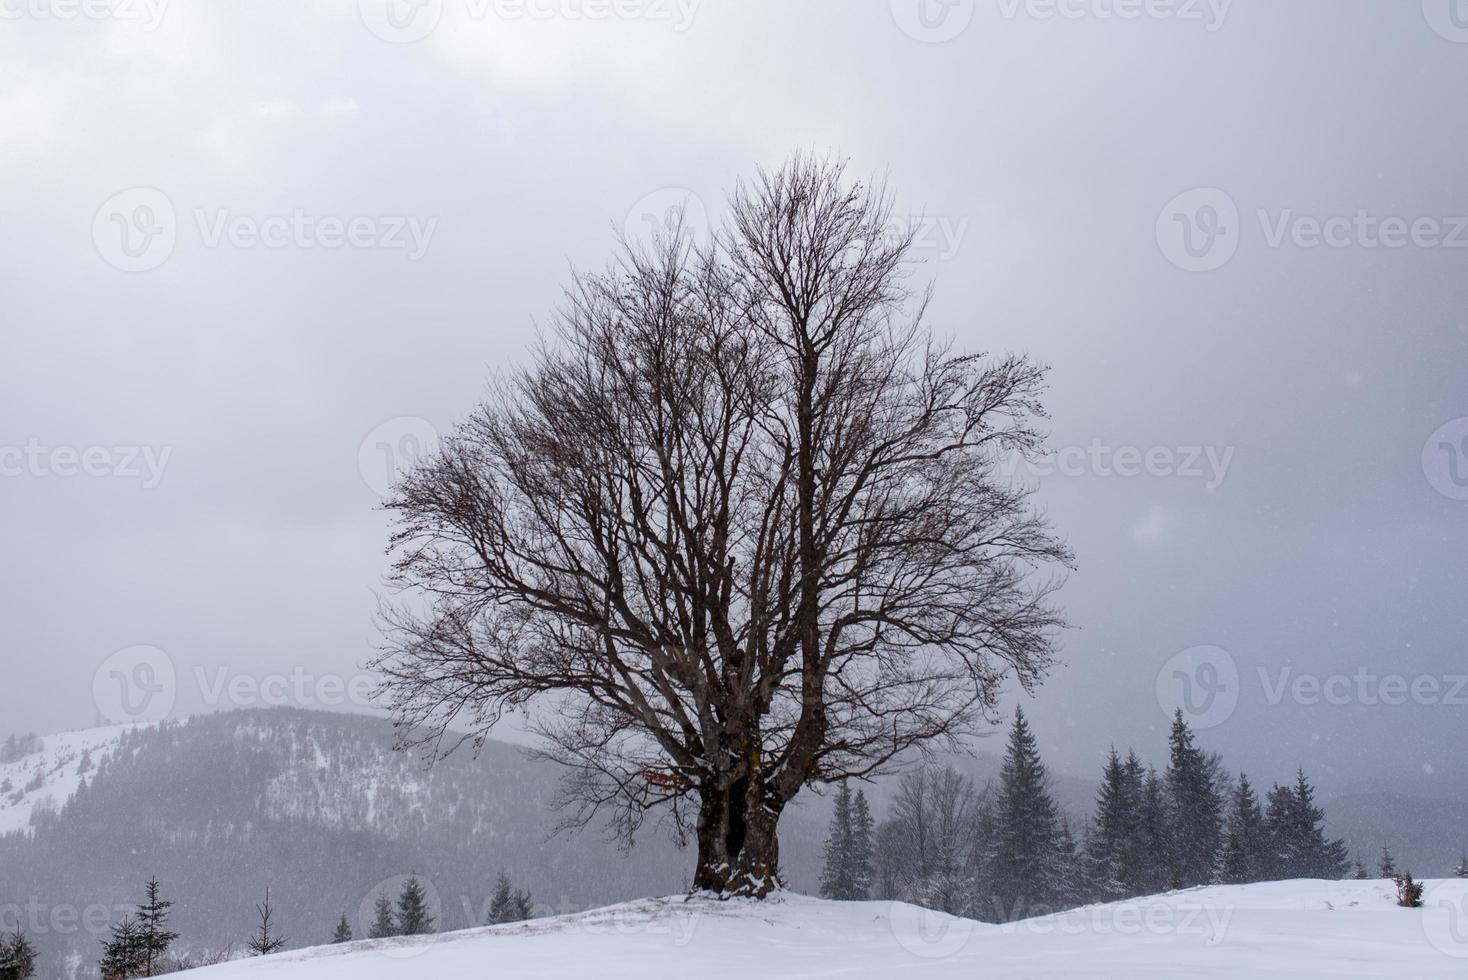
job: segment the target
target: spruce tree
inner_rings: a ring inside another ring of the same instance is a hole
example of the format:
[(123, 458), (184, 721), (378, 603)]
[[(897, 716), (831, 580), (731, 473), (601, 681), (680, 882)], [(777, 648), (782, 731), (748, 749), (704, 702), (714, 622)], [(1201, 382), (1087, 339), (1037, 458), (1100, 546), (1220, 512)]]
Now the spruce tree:
[(274, 913), (270, 897), (270, 891), (267, 886), (263, 903), (256, 903), (259, 925), (246, 946), (254, 956), (263, 956), (272, 954), (284, 947), (286, 940), (271, 930)]
[(17, 924), (13, 933), (8, 937), (0, 939), (0, 980), (27, 980), (34, 976), (35, 964), (35, 950)]
[(507, 873), (501, 872), (497, 878), (496, 889), (491, 903), (490, 914), (490, 923), (501, 924), (516, 921), (517, 912), (511, 881)]
[(1352, 877), (1356, 880), (1370, 880), (1370, 875), (1359, 854), (1355, 857), (1354, 870)]
[(398, 900), (397, 907), (397, 932), (402, 935), (420, 935), (434, 932), (434, 918), (430, 913), (425, 890), (415, 876), (408, 879)]
[(1454, 870), (1455, 877), (1462, 878), (1468, 878), (1468, 850), (1461, 854), (1459, 863)]
[(1088, 894), (1098, 900), (1110, 901), (1135, 895), (1139, 877), (1138, 851), (1141, 835), (1141, 796), (1143, 788), (1138, 778), (1139, 766), (1135, 769), (1125, 765), (1114, 747), (1108, 757), (1096, 803), (1096, 812), (1087, 834), (1084, 860)]
[(1326, 839), (1323, 827), (1324, 813), (1314, 802), (1314, 791), (1303, 771), (1299, 771), (1294, 787), (1276, 786), (1271, 790), (1268, 800), (1267, 818), (1273, 863), (1270, 878), (1307, 878), (1340, 879), (1346, 876), (1350, 865), (1344, 841)]
[(331, 938), (331, 944), (341, 944), (351, 942), (353, 938), (353, 932), (349, 920), (344, 912), (340, 918)]
[(138, 942), (142, 959), (142, 976), (152, 977), (160, 974), (170, 946), (178, 938), (178, 934), (167, 929), (167, 923), (173, 903), (161, 898), (159, 881), (154, 876), (145, 884), (146, 896), (145, 902), (137, 909)]
[(1195, 746), (1192, 734), (1179, 708), (1176, 712), (1169, 739), (1170, 760), (1166, 775), (1166, 783), (1171, 840), (1172, 869), (1177, 887), (1190, 887), (1209, 883), (1214, 879), (1216, 864), (1222, 849), (1223, 805), (1209, 772), (1209, 767), (1203, 753)]
[(1231, 801), (1220, 876), (1225, 883), (1240, 884), (1264, 880), (1271, 876), (1272, 856), (1269, 831), (1262, 808), (1246, 775), (1241, 773)]
[(99, 964), (100, 980), (131, 980), (142, 975), (144, 959), (136, 920), (131, 914), (112, 926), (110, 939), (103, 941), (103, 955)]
[(533, 918), (533, 903), (530, 895), (526, 890), (517, 889), (514, 894), (512, 903), (513, 921), (525, 921)]
[(374, 905), (374, 920), (369, 929), (369, 938), (374, 939), (388, 938), (398, 934), (397, 927), (394, 916), (392, 903), (384, 893), (380, 893)]
[(1008, 921), (1054, 910), (1059, 902), (1060, 883), (1056, 855), (1062, 839), (1055, 804), (1050, 794), (1046, 770), (1022, 711), (1017, 708), (1001, 773), (999, 791), (994, 813), (994, 836), (990, 888), (1000, 921)]
[(1393, 857), (1387, 845), (1384, 844), (1379, 862), (1378, 869), (1380, 877), (1384, 878), (1395, 879), (1397, 872)]
[(855, 899), (856, 886), (853, 862), (853, 840), (854, 836), (852, 792), (844, 781), (838, 789), (824, 850), (824, 862), (820, 887), (821, 896), (829, 899), (846, 901)]
[(869, 899), (874, 876), (874, 821), (862, 788), (858, 788), (853, 801), (852, 814), (851, 858), (855, 888), (853, 899), (861, 901)]

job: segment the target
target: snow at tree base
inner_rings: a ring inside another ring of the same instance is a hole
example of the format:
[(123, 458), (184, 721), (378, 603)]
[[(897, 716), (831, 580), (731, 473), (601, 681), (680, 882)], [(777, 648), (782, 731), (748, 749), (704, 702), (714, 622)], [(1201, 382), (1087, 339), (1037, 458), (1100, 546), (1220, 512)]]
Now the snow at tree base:
[(815, 977), (886, 978), (1095, 978), (1398, 977), (1426, 980), (1468, 976), (1468, 925), (1452, 916), (1468, 896), (1468, 881), (1429, 881), (1425, 909), (1399, 909), (1391, 882), (1300, 880), (1194, 889), (1000, 925), (981, 924), (901, 903), (835, 902), (784, 894), (764, 903), (675, 898), (638, 901), (572, 916), (447, 934), (326, 946), (209, 967), (190, 974), (203, 980), (481, 980), (486, 977), (621, 980), (684, 977), (778, 980)]

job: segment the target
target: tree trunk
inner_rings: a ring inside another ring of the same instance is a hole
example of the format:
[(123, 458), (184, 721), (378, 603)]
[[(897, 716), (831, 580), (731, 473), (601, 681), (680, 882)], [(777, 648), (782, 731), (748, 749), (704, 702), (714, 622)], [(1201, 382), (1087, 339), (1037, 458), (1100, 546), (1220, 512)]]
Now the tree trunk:
[(757, 784), (745, 777), (726, 790), (710, 787), (703, 789), (697, 833), (698, 864), (694, 879), (694, 889), (729, 897), (737, 896), (763, 898), (780, 886), (777, 826), (782, 805), (772, 809), (769, 799)]

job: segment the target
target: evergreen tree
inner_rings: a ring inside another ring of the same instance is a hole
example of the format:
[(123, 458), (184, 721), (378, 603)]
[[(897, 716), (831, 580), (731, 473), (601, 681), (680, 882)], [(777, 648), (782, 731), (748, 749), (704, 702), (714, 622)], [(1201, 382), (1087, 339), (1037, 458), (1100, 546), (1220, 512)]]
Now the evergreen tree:
[(1241, 773), (1231, 801), (1220, 876), (1224, 883), (1243, 884), (1267, 879), (1271, 875), (1272, 853), (1269, 831), (1262, 808), (1246, 775)]
[(385, 894), (380, 893), (374, 905), (374, 920), (369, 929), (369, 938), (374, 939), (388, 938), (398, 934), (397, 926), (395, 922), (392, 903)]
[(1150, 767), (1142, 777), (1140, 761), (1131, 755), (1127, 767), (1135, 769), (1142, 786), (1139, 834), (1137, 881), (1137, 894), (1158, 894), (1167, 889), (1173, 878), (1169, 854), (1170, 840), (1164, 781), (1155, 770)]
[(1454, 870), (1454, 875), (1459, 878), (1468, 878), (1468, 851), (1464, 851), (1460, 857), (1460, 861)]
[(1179, 708), (1175, 714), (1169, 739), (1170, 761), (1166, 774), (1166, 783), (1171, 840), (1172, 870), (1178, 887), (1189, 887), (1211, 883), (1222, 847), (1223, 806), (1204, 754), (1194, 745), (1193, 736)]
[(854, 838), (852, 792), (844, 781), (837, 791), (833, 813), (824, 850), (824, 862), (820, 888), (821, 897), (846, 901), (855, 899), (856, 885), (852, 851)]
[(434, 932), (434, 918), (430, 913), (425, 890), (416, 877), (409, 877), (397, 902), (397, 932), (402, 935), (420, 935)]
[(145, 884), (146, 900), (137, 910), (138, 942), (142, 959), (142, 977), (154, 977), (161, 973), (168, 952), (173, 942), (178, 938), (178, 934), (167, 929), (167, 923), (173, 903), (161, 898), (159, 881), (154, 876)]
[(1000, 778), (1000, 786), (994, 814), (994, 835), (990, 889), (1000, 921), (1008, 921), (1054, 910), (1060, 900), (1061, 885), (1056, 855), (1062, 839), (1055, 804), (1050, 794), (1046, 770), (1022, 711), (1017, 709)]
[(1275, 786), (1269, 794), (1267, 816), (1273, 861), (1270, 878), (1310, 878), (1341, 879), (1347, 874), (1350, 865), (1344, 841), (1326, 839), (1323, 828), (1324, 813), (1314, 802), (1314, 791), (1303, 772), (1299, 770), (1294, 787)]
[(269, 887), (267, 887), (263, 903), (256, 904), (259, 924), (247, 945), (253, 956), (263, 956), (272, 954), (284, 947), (286, 940), (272, 932), (273, 909), (271, 904)]
[(858, 788), (853, 802), (852, 815), (851, 859), (855, 889), (853, 898), (864, 901), (869, 898), (874, 876), (873, 834), (874, 822), (863, 790)]
[(525, 921), (533, 918), (533, 903), (530, 894), (526, 891), (517, 889), (514, 894), (512, 903), (513, 921)]
[(1138, 769), (1129, 768), (1113, 747), (1108, 757), (1096, 803), (1096, 811), (1087, 835), (1084, 861), (1088, 893), (1100, 901), (1110, 901), (1136, 895), (1139, 855), (1137, 849), (1141, 836), (1141, 796), (1143, 788), (1138, 779)]
[(144, 955), (139, 936), (139, 931), (135, 918), (131, 914), (111, 927), (111, 938), (103, 942), (103, 955), (98, 967), (102, 980), (131, 980), (142, 975)]
[(1387, 845), (1384, 844), (1378, 867), (1380, 877), (1395, 879), (1397, 872), (1393, 857)]
[(497, 878), (496, 889), (491, 903), (490, 914), (490, 921), (494, 924), (499, 924), (517, 921), (517, 911), (511, 881), (507, 873), (501, 872)]
[(1370, 876), (1358, 852), (1355, 859), (1353, 877), (1356, 880), (1369, 880)]
[(35, 964), (35, 951), (17, 923), (14, 933), (0, 941), (0, 980), (27, 980), (34, 976)]
[(331, 938), (331, 944), (341, 944), (351, 942), (353, 938), (353, 931), (345, 913), (343, 913), (340, 918)]

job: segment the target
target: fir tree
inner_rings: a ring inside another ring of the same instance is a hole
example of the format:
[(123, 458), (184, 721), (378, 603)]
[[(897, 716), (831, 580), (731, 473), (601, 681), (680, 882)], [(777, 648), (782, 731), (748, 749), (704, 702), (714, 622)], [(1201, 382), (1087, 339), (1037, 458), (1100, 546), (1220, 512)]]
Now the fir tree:
[(824, 863), (820, 887), (821, 896), (829, 899), (846, 901), (855, 899), (857, 887), (853, 862), (853, 843), (854, 835), (852, 794), (849, 786), (843, 782), (837, 791), (833, 813), (824, 849)]
[(1459, 863), (1454, 870), (1454, 875), (1459, 878), (1468, 878), (1468, 850), (1461, 854)]
[(1397, 871), (1393, 857), (1387, 845), (1384, 844), (1378, 867), (1380, 877), (1393, 879), (1397, 876)]
[(1354, 870), (1352, 877), (1356, 880), (1370, 880), (1370, 875), (1359, 854), (1355, 857)]
[(854, 899), (863, 901), (869, 898), (874, 876), (873, 834), (874, 821), (862, 788), (858, 788), (853, 802), (852, 820), (851, 857), (855, 887)]
[(1269, 831), (1262, 808), (1246, 775), (1241, 773), (1231, 801), (1220, 876), (1223, 882), (1233, 884), (1249, 883), (1269, 878), (1271, 870), (1271, 845)]
[(1172, 879), (1170, 855), (1170, 841), (1164, 781), (1155, 769), (1149, 767), (1143, 776), (1140, 762), (1133, 754), (1128, 761), (1128, 769), (1134, 769), (1142, 786), (1140, 811), (1137, 879), (1136, 890), (1138, 894), (1158, 894), (1166, 889)]
[(416, 877), (409, 877), (397, 902), (397, 932), (402, 935), (419, 935), (434, 933), (434, 918), (431, 914), (428, 906), (426, 892)]
[(259, 920), (259, 925), (247, 945), (253, 956), (263, 956), (272, 954), (284, 947), (286, 940), (272, 932), (273, 909), (270, 898), (270, 891), (267, 886), (263, 903), (258, 903), (256, 907)]
[(1137, 883), (1141, 821), (1141, 787), (1137, 771), (1124, 764), (1114, 747), (1108, 757), (1096, 803), (1096, 812), (1087, 834), (1084, 861), (1089, 895), (1106, 902), (1133, 895)]
[(353, 931), (345, 913), (343, 913), (340, 918), (331, 938), (331, 944), (341, 944), (351, 942), (353, 938)]
[(990, 888), (996, 915), (1004, 922), (1054, 910), (1060, 899), (1060, 883), (1055, 858), (1061, 839), (1055, 804), (1049, 793), (1047, 773), (1022, 711), (1017, 709), (1000, 778), (1000, 786), (994, 814), (994, 836)]
[(517, 911), (511, 881), (507, 873), (501, 872), (497, 878), (496, 889), (491, 903), (490, 914), (490, 921), (494, 924), (501, 924), (516, 921)]
[(513, 921), (525, 921), (533, 918), (533, 902), (529, 893), (525, 890), (517, 889), (514, 894), (512, 903)]
[(1194, 745), (1193, 736), (1179, 708), (1176, 712), (1169, 739), (1170, 761), (1165, 777), (1170, 821), (1172, 869), (1177, 887), (1189, 887), (1211, 883), (1222, 844), (1222, 802), (1209, 772), (1209, 765), (1203, 753)]
[(146, 900), (137, 910), (138, 942), (142, 959), (142, 977), (152, 977), (161, 974), (166, 956), (173, 942), (178, 938), (178, 934), (167, 929), (167, 923), (173, 903), (161, 898), (159, 881), (154, 877), (145, 884)]
[(102, 980), (131, 980), (142, 975), (144, 957), (136, 921), (131, 914), (112, 926), (110, 939), (103, 942), (103, 956), (98, 966)]
[(1324, 812), (1314, 804), (1314, 790), (1301, 770), (1293, 787), (1274, 786), (1269, 795), (1267, 817), (1273, 862), (1270, 878), (1308, 878), (1341, 879), (1347, 874), (1350, 865), (1344, 841), (1326, 839), (1323, 828)]
[(385, 894), (380, 893), (374, 905), (374, 920), (369, 929), (369, 938), (378, 939), (391, 937), (398, 934), (396, 923), (394, 919), (393, 906)]
[(34, 949), (18, 925), (10, 936), (0, 940), (0, 980), (27, 980), (34, 976), (36, 954)]

